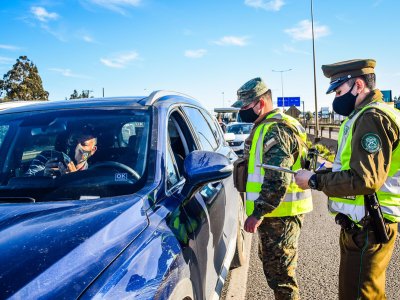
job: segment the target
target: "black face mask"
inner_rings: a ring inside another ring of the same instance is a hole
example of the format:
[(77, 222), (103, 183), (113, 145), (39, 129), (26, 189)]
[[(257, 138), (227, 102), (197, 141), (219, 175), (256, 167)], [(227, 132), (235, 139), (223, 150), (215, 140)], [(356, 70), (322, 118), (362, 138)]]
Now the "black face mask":
[(344, 116), (349, 116), (351, 113), (355, 108), (356, 99), (358, 95), (358, 94), (354, 95), (350, 92), (352, 91), (355, 84), (355, 82), (352, 87), (351, 87), (349, 91), (341, 96), (335, 98), (332, 105), (333, 105), (333, 110), (337, 113)]
[(253, 109), (254, 107), (254, 106), (252, 107), (247, 109), (241, 110), (239, 112), (240, 119), (244, 122), (249, 123), (254, 123), (254, 121), (258, 119), (259, 115), (260, 114), (256, 114)]

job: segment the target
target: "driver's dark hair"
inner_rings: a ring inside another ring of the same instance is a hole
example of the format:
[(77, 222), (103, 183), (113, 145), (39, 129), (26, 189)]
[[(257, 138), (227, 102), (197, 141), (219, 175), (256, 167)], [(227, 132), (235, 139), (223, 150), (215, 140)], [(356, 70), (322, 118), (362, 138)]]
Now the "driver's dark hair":
[(79, 132), (75, 132), (71, 133), (68, 139), (67, 145), (70, 147), (76, 147), (76, 145), (90, 139), (95, 139), (95, 145), (97, 145), (97, 139), (93, 126), (89, 125), (84, 125), (80, 130)]

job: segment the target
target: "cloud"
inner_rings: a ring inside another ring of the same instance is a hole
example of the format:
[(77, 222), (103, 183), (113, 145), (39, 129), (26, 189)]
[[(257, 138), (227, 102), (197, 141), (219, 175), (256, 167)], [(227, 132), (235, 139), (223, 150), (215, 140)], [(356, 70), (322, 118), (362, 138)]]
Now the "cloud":
[(10, 45), (0, 44), (0, 49), (9, 50), (13, 50), (11, 51), (15, 50), (19, 50), (20, 48), (16, 46)]
[(248, 44), (247, 39), (248, 41), (248, 37), (240, 37), (230, 36), (226, 36), (215, 42), (214, 43), (221, 46), (245, 46)]
[(52, 12), (53, 13), (48, 12), (45, 8), (41, 7), (31, 7), (31, 11), (35, 18), (42, 22), (47, 22), (51, 20), (57, 20), (59, 17), (60, 16), (56, 13)]
[(142, 1), (143, 0), (89, 0), (87, 1), (91, 3), (105, 8), (119, 13), (125, 15), (125, 7), (136, 7), (140, 5)]
[(285, 4), (283, 0), (269, 0), (271, 1), (263, 0), (245, 0), (245, 5), (259, 9), (262, 9), (270, 11), (279, 11), (284, 4)]
[(14, 59), (6, 57), (0, 56), (0, 64), (10, 64), (14, 62)]
[(199, 49), (195, 50), (186, 50), (184, 54), (186, 57), (191, 58), (200, 58), (204, 56), (207, 52), (207, 50), (203, 49)]
[(105, 65), (112, 68), (124, 68), (131, 62), (139, 59), (139, 55), (136, 51), (132, 51), (130, 52), (122, 53), (109, 58), (101, 58), (100, 61)]
[[(307, 20), (303, 20), (298, 23), (297, 27), (290, 28), (283, 31), (288, 34), (295, 40), (311, 40), (312, 38), (312, 25), (311, 21)], [(316, 23), (314, 23), (314, 38), (317, 39), (321, 37), (326, 36), (330, 34), (330, 29), (326, 26), (320, 26)]]
[(66, 77), (77, 78), (86, 79), (90, 79), (90, 77), (85, 75), (78, 74), (72, 73), (73, 72), (69, 69), (55, 68), (49, 68), (49, 70), (60, 74)]
[(91, 36), (87, 35), (84, 35), (80, 38), (82, 38), (82, 40), (86, 41), (84, 42), (93, 43), (94, 41), (94, 40)]
[(309, 55), (312, 53), (308, 53), (310, 52), (300, 50), (293, 47), (285, 44), (284, 46), (283, 44), (283, 49), (285, 52), (299, 54)]

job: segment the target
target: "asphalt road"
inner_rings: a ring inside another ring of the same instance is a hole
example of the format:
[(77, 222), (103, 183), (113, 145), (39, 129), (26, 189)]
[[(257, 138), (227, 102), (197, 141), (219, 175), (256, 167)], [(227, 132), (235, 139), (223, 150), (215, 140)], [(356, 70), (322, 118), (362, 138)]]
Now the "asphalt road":
[[(328, 214), (326, 206), (327, 200), (326, 196), (322, 193), (313, 191), (314, 207), (313, 212), (307, 214), (302, 232), (300, 237), (299, 254), (299, 262), (297, 273), (300, 289), (302, 299), (322, 299), (326, 300), (337, 299), (338, 281), (339, 253), (339, 247), (338, 243), (339, 235), (339, 226), (335, 224), (333, 217)], [(253, 235), (247, 283), (246, 299), (251, 300), (257, 300), (274, 299), (272, 291), (267, 285), (263, 274), (262, 267), (257, 255), (258, 238), (257, 235)], [(387, 271), (387, 281), (386, 291), (388, 300), (396, 300), (400, 299), (400, 238), (398, 235), (394, 253), (389, 267)]]

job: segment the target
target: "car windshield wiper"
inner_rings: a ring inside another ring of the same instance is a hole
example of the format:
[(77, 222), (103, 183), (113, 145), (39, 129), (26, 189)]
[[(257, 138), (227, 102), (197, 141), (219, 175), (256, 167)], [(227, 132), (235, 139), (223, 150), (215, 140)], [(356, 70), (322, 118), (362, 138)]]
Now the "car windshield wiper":
[(34, 203), (36, 202), (34, 198), (28, 197), (0, 197), (0, 203)]

